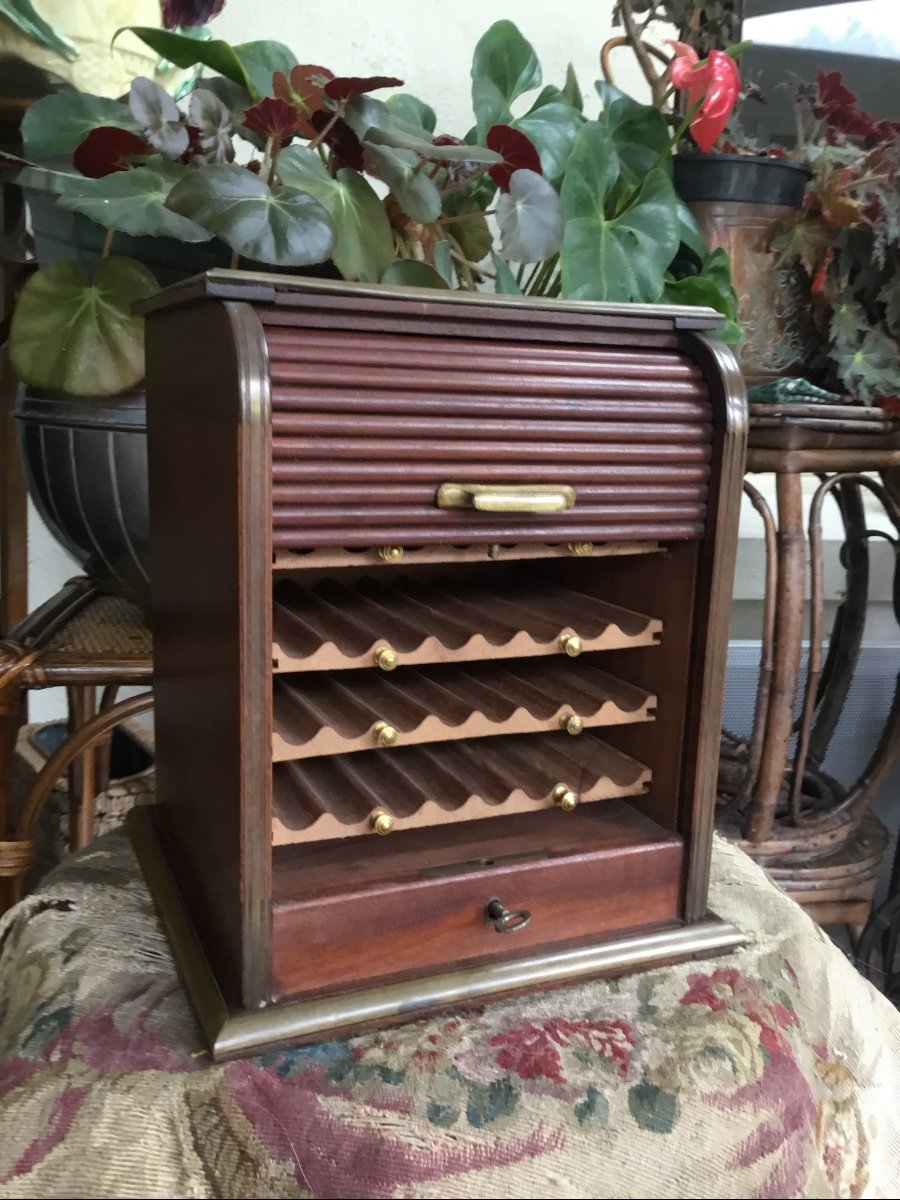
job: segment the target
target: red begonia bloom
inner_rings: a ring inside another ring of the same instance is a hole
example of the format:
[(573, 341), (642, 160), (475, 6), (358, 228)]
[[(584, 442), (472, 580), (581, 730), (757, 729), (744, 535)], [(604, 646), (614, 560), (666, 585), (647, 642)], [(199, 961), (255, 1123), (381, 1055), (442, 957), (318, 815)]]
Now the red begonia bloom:
[(690, 109), (698, 108), (690, 126), (690, 133), (699, 147), (706, 152), (711, 150), (726, 127), (740, 93), (740, 74), (735, 60), (722, 51), (712, 50), (707, 59), (700, 61), (694, 48), (682, 42), (670, 41), (675, 50), (675, 57), (669, 67), (671, 83), (678, 89), (686, 92)]

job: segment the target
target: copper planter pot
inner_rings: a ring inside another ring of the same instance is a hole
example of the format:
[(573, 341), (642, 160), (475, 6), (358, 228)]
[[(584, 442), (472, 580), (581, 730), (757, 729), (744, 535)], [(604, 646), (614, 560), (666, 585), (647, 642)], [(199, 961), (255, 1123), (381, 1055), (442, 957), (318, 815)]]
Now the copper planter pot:
[(724, 248), (731, 258), (733, 283), (739, 298), (739, 321), (746, 339), (736, 351), (749, 386), (785, 375), (806, 375), (820, 351), (809, 313), (808, 286), (798, 268), (779, 266), (778, 253), (773, 247), (774, 239), (797, 217), (810, 173), (804, 165), (783, 159), (723, 154), (691, 154), (675, 156), (675, 187), (694, 214), (709, 244)]

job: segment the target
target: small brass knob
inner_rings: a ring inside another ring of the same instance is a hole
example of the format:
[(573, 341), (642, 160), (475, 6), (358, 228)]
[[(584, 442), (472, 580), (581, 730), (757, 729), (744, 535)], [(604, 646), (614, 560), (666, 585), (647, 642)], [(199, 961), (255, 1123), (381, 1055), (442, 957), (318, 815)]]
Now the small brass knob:
[(560, 717), (560, 724), (561, 728), (571, 735), (575, 736), (581, 734), (584, 728), (584, 723), (582, 718), (576, 714), (571, 714)]
[(565, 784), (561, 783), (554, 788), (553, 793), (554, 802), (559, 805), (562, 810), (566, 812), (572, 812), (579, 804), (579, 796)]
[(398, 736), (397, 730), (385, 721), (381, 720), (372, 727), (372, 732), (376, 745), (380, 748), (388, 748), (396, 744)]
[(502, 550), (501, 544), (493, 543), (488, 546), (487, 553), (488, 557), (495, 560), (500, 558)]
[(383, 546), (378, 549), (378, 556), (386, 563), (395, 563), (400, 561), (404, 555), (404, 551), (402, 547), (394, 546)]
[(392, 671), (399, 665), (399, 657), (396, 651), (389, 646), (382, 646), (375, 651), (374, 656), (375, 665), (384, 671)]
[(569, 543), (567, 547), (570, 552), (576, 556), (587, 556), (591, 554), (594, 548), (593, 543), (587, 542), (579, 542), (575, 543)]
[(562, 635), (559, 640), (559, 649), (570, 657), (578, 657), (582, 652), (584, 647), (581, 639), (574, 633)]
[(370, 823), (373, 831), (378, 835), (385, 836), (391, 833), (395, 827), (395, 823), (394, 819), (390, 814), (383, 810), (376, 810), (371, 814)]

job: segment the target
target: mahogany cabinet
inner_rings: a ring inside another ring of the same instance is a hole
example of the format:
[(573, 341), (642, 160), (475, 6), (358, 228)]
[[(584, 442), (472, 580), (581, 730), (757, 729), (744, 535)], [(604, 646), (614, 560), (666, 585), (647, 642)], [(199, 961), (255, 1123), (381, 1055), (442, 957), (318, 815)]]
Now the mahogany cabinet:
[(724, 668), (745, 434), (745, 401), (733, 357), (711, 334), (719, 319), (705, 310), (521, 300), (216, 271), (155, 296), (146, 311), (158, 805), (133, 817), (133, 835), (216, 1057), (402, 1020), (422, 1012), (718, 950), (739, 938), (706, 910)]

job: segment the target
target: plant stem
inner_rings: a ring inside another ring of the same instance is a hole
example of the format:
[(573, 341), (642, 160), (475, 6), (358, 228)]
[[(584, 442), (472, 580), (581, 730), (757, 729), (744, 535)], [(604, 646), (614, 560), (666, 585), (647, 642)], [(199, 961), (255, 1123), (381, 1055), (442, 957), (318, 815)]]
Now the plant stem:
[(478, 172), (458, 182), (450, 182), (439, 192), (442, 197), (450, 193), (458, 190), (473, 182), (482, 176), (485, 172), (485, 168), (481, 168)]
[(116, 231), (114, 228), (110, 227), (107, 231), (103, 245), (101, 257), (105, 258), (109, 256), (113, 239)]
[(641, 37), (642, 30), (638, 29), (630, 0), (620, 0), (619, 8), (625, 33), (636, 56), (642, 72), (650, 87), (654, 106), (658, 108), (662, 107), (662, 97), (665, 90), (665, 77), (657, 72), (653, 65), (651, 54)]
[(496, 208), (487, 210), (448, 215), (437, 218), (432, 224), (439, 225), (470, 219), (477, 217), (486, 217), (495, 214)]
[(310, 149), (316, 149), (331, 131), (337, 122), (342, 117), (345, 105), (341, 104), (327, 123), (308, 144)]
[(549, 281), (557, 265), (559, 258), (558, 252), (542, 263), (536, 277), (530, 284), (527, 294), (532, 295), (540, 295), (544, 294), (544, 289)]
[(474, 271), (487, 278), (496, 279), (496, 273), (480, 265), (469, 260), (462, 254), (455, 251), (451, 247), (451, 257), (463, 267), (468, 268), (468, 272)]
[(526, 269), (526, 264), (521, 262), (516, 273), (516, 281), (518, 285), (521, 289), (525, 271)]
[(230, 269), (234, 270), (238, 269), (240, 256), (238, 251), (234, 250), (232, 254), (229, 266)]

